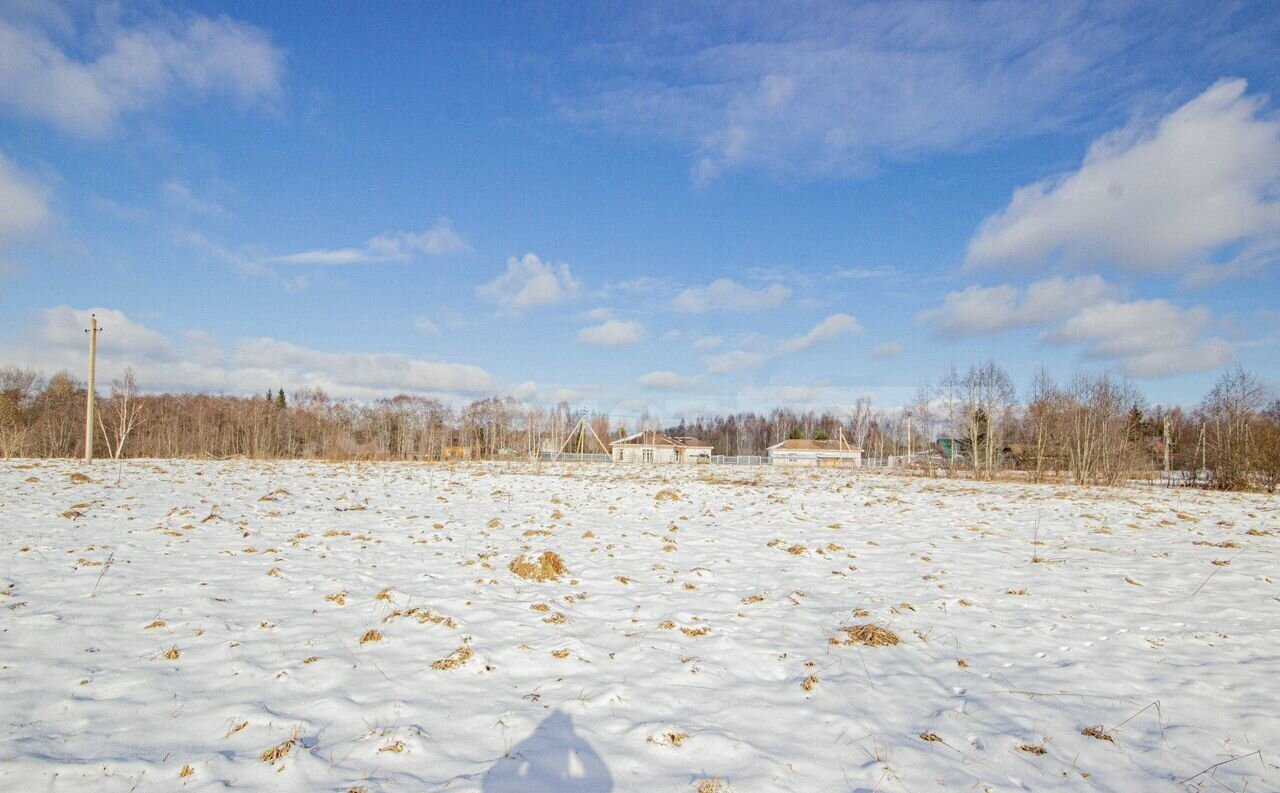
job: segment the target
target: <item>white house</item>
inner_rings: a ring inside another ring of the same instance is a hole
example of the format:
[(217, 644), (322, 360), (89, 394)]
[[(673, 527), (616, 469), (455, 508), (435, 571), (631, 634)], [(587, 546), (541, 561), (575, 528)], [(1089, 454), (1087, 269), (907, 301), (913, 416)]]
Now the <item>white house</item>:
[(790, 439), (767, 448), (769, 464), (782, 466), (861, 467), (863, 450), (842, 440), (820, 440)]
[(615, 440), (609, 444), (613, 462), (694, 464), (710, 461), (712, 446), (695, 438), (687, 437), (671, 437), (658, 432), (648, 431)]

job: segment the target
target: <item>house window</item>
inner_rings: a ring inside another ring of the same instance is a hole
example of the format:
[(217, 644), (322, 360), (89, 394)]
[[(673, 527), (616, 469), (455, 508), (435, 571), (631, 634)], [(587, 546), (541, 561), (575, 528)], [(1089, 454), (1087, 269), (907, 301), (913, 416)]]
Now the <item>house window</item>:
[(643, 449), (642, 452), (642, 462), (647, 463), (652, 463), (654, 460), (654, 451), (651, 449)]

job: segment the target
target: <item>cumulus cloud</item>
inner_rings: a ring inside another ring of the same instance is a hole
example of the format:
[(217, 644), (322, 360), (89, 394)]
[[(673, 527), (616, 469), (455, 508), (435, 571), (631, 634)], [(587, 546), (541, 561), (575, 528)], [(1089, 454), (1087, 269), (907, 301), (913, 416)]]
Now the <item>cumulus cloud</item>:
[(274, 263), (308, 265), (344, 265), (391, 261), (406, 261), (417, 255), (436, 257), (471, 251), (471, 246), (452, 230), (450, 222), (445, 218), (440, 218), (434, 227), (420, 233), (406, 232), (387, 233), (370, 239), (363, 246), (332, 249), (316, 249), (293, 254), (271, 257), (266, 260)]
[(694, 287), (686, 289), (677, 296), (673, 305), (676, 310), (688, 313), (699, 313), (716, 310), (735, 311), (749, 311), (773, 308), (782, 304), (790, 297), (791, 291), (785, 286), (775, 283), (761, 289), (753, 290), (730, 279), (721, 278), (704, 287)]
[(826, 318), (819, 323), (808, 333), (801, 337), (787, 341), (779, 347), (780, 354), (789, 354), (807, 350), (820, 343), (831, 341), (843, 335), (860, 333), (862, 329), (860, 323), (853, 317), (847, 314), (834, 314)]
[(831, 341), (846, 335), (861, 333), (861, 324), (853, 317), (847, 314), (835, 314), (827, 317), (802, 336), (775, 343), (760, 340), (762, 351), (733, 350), (706, 359), (707, 370), (713, 374), (728, 374), (749, 369), (756, 369), (779, 357), (806, 351), (819, 344)]
[(0, 255), (10, 245), (33, 234), (51, 220), (52, 214), (48, 206), (46, 192), (0, 153)]
[(680, 375), (670, 371), (655, 371), (642, 376), (636, 382), (642, 387), (654, 390), (675, 391), (685, 391), (697, 388), (700, 383), (698, 378)]
[(918, 313), (917, 322), (931, 325), (937, 332), (954, 336), (989, 335), (1017, 328), (1045, 324), (1064, 319), (1082, 308), (1099, 302), (1114, 293), (1115, 289), (1097, 275), (1072, 278), (1057, 277), (1036, 282), (1023, 289), (1007, 284), (990, 287), (973, 286), (947, 295), (942, 306)]
[(1083, 309), (1042, 338), (1051, 344), (1082, 344), (1086, 357), (1119, 362), (1123, 373), (1140, 378), (1155, 378), (1175, 374), (1215, 369), (1229, 363), (1234, 357), (1233, 347), (1226, 341), (1217, 337), (1203, 338), (1211, 317), (1208, 311), (1201, 307), (1182, 309), (1162, 299), (1125, 302), (1109, 301)]
[(706, 361), (707, 370), (714, 374), (728, 374), (748, 369), (759, 368), (769, 361), (773, 356), (763, 353), (759, 353), (737, 350), (714, 356)]
[(520, 258), (508, 257), (506, 271), (492, 282), (477, 288), (477, 295), (483, 299), (513, 310), (541, 307), (565, 302), (575, 297), (581, 289), (581, 283), (573, 277), (569, 264), (544, 262), (531, 252)]
[[(1095, 141), (1079, 170), (1017, 189), (1008, 207), (986, 219), (968, 245), (967, 265), (1037, 268), (1059, 259), (1078, 264), (1103, 263), (1140, 273), (1175, 274), (1215, 269), (1252, 269), (1275, 260), (1280, 233), (1280, 122), (1261, 116), (1266, 99), (1247, 95), (1243, 79), (1219, 82), (1154, 125), (1136, 124)], [(1232, 260), (1217, 261), (1230, 246), (1245, 249)], [(1260, 247), (1271, 255), (1258, 257)]]
[(608, 346), (622, 346), (634, 344), (640, 341), (643, 334), (643, 327), (639, 322), (610, 319), (600, 324), (582, 329), (577, 336), (578, 341), (585, 344)]
[(0, 14), (0, 104), (28, 117), (46, 122), (65, 132), (83, 137), (104, 137), (114, 132), (126, 114), (141, 111), (178, 95), (197, 99), (221, 94), (243, 105), (276, 103), (282, 94), (284, 54), (262, 29), (224, 17), (213, 19), (198, 15), (158, 19), (132, 28), (102, 21), (79, 37), (97, 44), (87, 57), (67, 50), (53, 41), (40, 24), (44, 20)]
[(334, 396), (367, 399), (407, 392), (448, 396), (492, 393), (497, 384), (484, 369), (469, 365), (422, 360), (396, 353), (329, 352), (269, 338), (252, 339), (225, 348), (206, 334), (191, 331), (172, 338), (112, 308), (77, 309), (61, 305), (42, 312), (40, 326), (29, 330), (15, 345), (0, 349), (0, 359), (46, 371), (66, 368), (78, 372), (84, 363), (85, 334), (91, 313), (96, 314), (103, 329), (99, 342), (99, 374), (104, 381), (120, 375), (125, 367), (132, 366), (144, 391), (203, 391), (255, 394), (270, 386), (320, 388)]

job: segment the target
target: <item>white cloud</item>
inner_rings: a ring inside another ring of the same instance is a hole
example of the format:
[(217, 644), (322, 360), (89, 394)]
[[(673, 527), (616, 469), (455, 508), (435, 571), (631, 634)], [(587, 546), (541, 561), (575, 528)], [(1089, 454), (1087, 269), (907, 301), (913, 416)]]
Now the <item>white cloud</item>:
[(855, 317), (843, 313), (827, 316), (805, 335), (777, 343), (770, 343), (762, 339), (754, 340), (762, 347), (760, 351), (735, 350), (710, 357), (706, 361), (707, 370), (714, 374), (728, 374), (749, 369), (759, 368), (774, 359), (808, 350), (819, 344), (832, 341), (844, 335), (861, 333), (862, 327)]
[(162, 189), (166, 198), (173, 203), (196, 213), (212, 216), (220, 216), (225, 214), (225, 209), (215, 201), (198, 198), (183, 184), (176, 180), (169, 180), (164, 184)]
[(968, 336), (994, 334), (1016, 328), (1045, 324), (1064, 319), (1080, 309), (1098, 303), (1116, 290), (1096, 275), (1071, 278), (1056, 277), (1032, 283), (1024, 290), (1008, 284), (989, 287), (973, 286), (947, 295), (941, 307), (920, 312), (916, 322), (932, 325), (937, 332), (957, 336)]
[[(968, 266), (1042, 267), (1060, 257), (1071, 263), (1106, 263), (1139, 273), (1175, 274), (1214, 268), (1213, 259), (1226, 246), (1245, 246), (1245, 258), (1256, 258), (1257, 246), (1271, 249), (1271, 256), (1250, 264), (1254, 268), (1274, 260), (1280, 233), (1280, 122), (1259, 117), (1266, 99), (1246, 96), (1244, 80), (1221, 81), (1153, 126), (1134, 125), (1096, 140), (1078, 171), (1018, 189), (1006, 209), (986, 219), (968, 246)], [(1218, 265), (1238, 269), (1240, 261)]]
[(544, 262), (531, 252), (520, 258), (508, 257), (506, 271), (494, 281), (477, 288), (477, 296), (513, 310), (553, 305), (572, 299), (579, 293), (582, 284), (573, 277), (568, 264)]
[(634, 344), (640, 341), (643, 334), (643, 327), (639, 322), (610, 319), (598, 325), (585, 328), (578, 333), (578, 341), (585, 344), (609, 346), (622, 346)]
[(590, 322), (602, 322), (614, 319), (613, 311), (606, 308), (598, 307), (585, 312), (582, 316), (583, 319)]
[(46, 192), (0, 153), (0, 254), (10, 245), (31, 235), (50, 222), (52, 214), (48, 206)]
[(240, 104), (273, 103), (280, 99), (285, 56), (261, 29), (224, 17), (190, 16), (181, 20), (174, 16), (130, 28), (104, 22), (76, 37), (97, 43), (94, 56), (82, 60), (55, 43), (35, 20), (0, 19), (0, 104), (80, 137), (104, 137), (115, 131), (125, 113), (142, 111), (178, 94), (198, 98), (214, 95), (226, 95)]
[[(801, 175), (863, 175), (882, 160), (908, 161), (938, 151), (970, 151), (987, 143), (1055, 130), (1108, 111), (1127, 81), (1099, 79), (1103, 74), (1130, 73), (1134, 50), (1160, 40), (1149, 12), (1140, 7), (1099, 9), (1087, 4), (1056, 4), (1052, 14), (1019, 4), (987, 3), (737, 4), (731, 25), (691, 3), (657, 15), (643, 11), (624, 23), (629, 33), (625, 43), (582, 48), (593, 72), (601, 74), (595, 92), (562, 100), (561, 113), (574, 122), (603, 126), (627, 135), (656, 135), (696, 150), (691, 176), (699, 185), (745, 167)], [(1196, 33), (1212, 29), (1212, 23), (1197, 20)], [(1192, 29), (1192, 20), (1183, 18), (1172, 25)]]
[(426, 317), (421, 316), (416, 318), (413, 322), (415, 329), (427, 335), (434, 336), (440, 335), (440, 329), (437, 323)]
[(268, 338), (240, 342), (227, 350), (206, 334), (188, 331), (173, 339), (111, 308), (77, 309), (61, 306), (42, 311), (42, 322), (15, 345), (0, 349), (0, 359), (50, 372), (64, 367), (78, 373), (84, 365), (86, 340), (82, 329), (88, 327), (90, 313), (96, 313), (103, 331), (99, 339), (98, 373), (102, 383), (119, 376), (128, 365), (136, 370), (140, 387), (148, 391), (202, 391), (255, 394), (269, 387), (283, 387), (287, 391), (302, 387), (320, 388), (334, 396), (367, 399), (407, 392), (446, 396), (486, 394), (495, 391), (496, 381), (485, 371), (477, 366), (421, 360), (395, 353), (362, 353), (328, 352)]
[(694, 349), (701, 351), (706, 351), (718, 348), (724, 341), (723, 337), (719, 336), (703, 336), (694, 341), (693, 345)]
[(790, 297), (791, 291), (786, 287), (776, 283), (758, 290), (753, 290), (729, 279), (721, 278), (704, 287), (694, 287), (686, 289), (677, 296), (673, 304), (677, 310), (688, 313), (700, 313), (713, 310), (744, 311), (762, 310), (777, 307), (783, 303)]
[(904, 349), (902, 344), (894, 342), (889, 342), (877, 346), (871, 353), (871, 358), (879, 360), (886, 360), (895, 358), (901, 355)]
[(808, 333), (801, 337), (787, 341), (780, 348), (780, 354), (789, 354), (807, 350), (820, 343), (831, 341), (844, 335), (861, 333), (862, 328), (859, 322), (853, 317), (847, 314), (835, 314), (825, 318)]
[(452, 230), (450, 222), (445, 218), (440, 218), (433, 228), (420, 233), (406, 232), (387, 233), (368, 240), (363, 246), (332, 249), (318, 249), (268, 258), (269, 262), (287, 264), (314, 265), (343, 265), (390, 261), (406, 261), (417, 255), (436, 257), (471, 251), (471, 246)]
[(642, 376), (636, 382), (642, 387), (655, 390), (678, 391), (692, 390), (700, 384), (698, 378), (685, 376), (669, 371), (655, 371)]
[(1085, 344), (1085, 357), (1118, 361), (1123, 372), (1134, 377), (1151, 378), (1218, 368), (1230, 362), (1235, 355), (1232, 346), (1220, 337), (1202, 338), (1211, 317), (1205, 308), (1181, 309), (1162, 299), (1125, 302), (1110, 301), (1083, 309), (1056, 329), (1043, 336), (1044, 341), (1055, 344)]
[(709, 358), (706, 363), (708, 371), (714, 374), (728, 374), (743, 370), (759, 368), (769, 361), (772, 356), (764, 353), (755, 353), (738, 350), (725, 353)]

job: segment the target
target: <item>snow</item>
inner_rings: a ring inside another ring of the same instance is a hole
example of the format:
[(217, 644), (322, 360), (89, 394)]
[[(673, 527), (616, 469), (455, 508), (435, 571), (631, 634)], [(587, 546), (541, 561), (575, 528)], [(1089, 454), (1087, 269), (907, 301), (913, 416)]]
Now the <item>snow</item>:
[[(1151, 488), (1095, 489), (899, 478), (869, 472), (693, 467), (263, 463), (240, 461), (8, 462), (0, 470), (0, 789), (90, 791), (687, 791), (718, 777), (721, 791), (1116, 790), (1280, 790), (1277, 678), (1280, 673), (1280, 511), (1268, 496)], [(569, 572), (558, 581), (528, 582), (507, 569), (512, 560), (556, 552)], [(897, 645), (853, 645), (842, 630), (866, 623), (894, 632)]]

